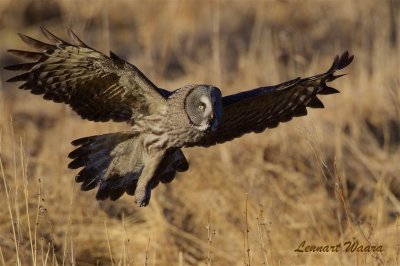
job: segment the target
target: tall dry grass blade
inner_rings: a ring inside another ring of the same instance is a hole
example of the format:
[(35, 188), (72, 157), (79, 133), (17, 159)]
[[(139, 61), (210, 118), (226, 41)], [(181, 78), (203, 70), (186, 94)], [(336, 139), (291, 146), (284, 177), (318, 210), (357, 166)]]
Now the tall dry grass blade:
[[(248, 193), (246, 193), (245, 206), (245, 244), (245, 265), (247, 266), (251, 266), (250, 253), (249, 233), (250, 232), (249, 228), (248, 219)], [(246, 260), (247, 258), (247, 262)]]
[(213, 13), (212, 14), (213, 27), (212, 38), (212, 52), (213, 58), (214, 72), (213, 70), (214, 75), (214, 79), (217, 86), (220, 86), (221, 82), (221, 55), (220, 48), (221, 50), (220, 31), (220, 4), (219, 0), (217, 0), (212, 2)]
[(108, 1), (103, 1), (102, 5), (103, 5), (101, 16), (103, 24), (102, 28), (103, 42), (103, 47), (105, 51), (109, 51), (111, 50), (110, 43), (110, 31), (109, 14)]
[[(13, 119), (11, 116), (10, 118), (12, 142), (13, 158), (14, 179), (14, 185), (15, 189), (14, 194), (14, 203), (15, 215), (15, 219), (14, 221), (12, 217), (12, 222), (15, 223), (15, 231), (16, 235), (15, 236), (15, 240), (16, 250), (20, 250), (19, 249), (19, 239), (21, 234), (20, 231), (20, 223), (19, 225), (20, 220), (19, 216), (18, 189), (19, 186), (17, 180), (17, 163), (16, 154), (15, 139), (14, 130)], [(17, 265), (21, 265), (20, 264), (19, 252), (17, 251), (17, 255), (18, 257), (17, 261)]]
[(256, 219), (257, 219), (257, 226), (259, 242), (262, 260), (262, 264), (267, 265), (269, 265), (269, 263), (267, 255), (265, 242), (264, 240), (262, 227), (264, 223), (263, 214), (263, 210), (261, 205), (259, 215)]
[[(40, 209), (41, 197), (41, 181), (39, 177), (38, 182), (38, 194), (36, 210), (35, 222), (34, 231), (34, 249), (36, 253), (35, 260), (35, 266), (37, 263), (37, 239), (39, 220)], [(43, 263), (43, 247), (41, 242), (41, 251), (42, 265)]]
[(45, 254), (44, 253), (43, 240), (44, 240), (42, 236), (40, 239), (41, 258), (41, 264), (44, 265), (45, 265), (44, 258)]
[(65, 264), (65, 260), (67, 256), (67, 242), (69, 234), (69, 230), (70, 230), (73, 205), (74, 201), (74, 191), (76, 182), (73, 181), (71, 192), (71, 196), (69, 205), (68, 218), (67, 223), (67, 227), (65, 231), (64, 244), (63, 256), (62, 265), (64, 266)]
[(179, 251), (178, 256), (178, 266), (183, 266), (183, 252), (181, 251)]
[(15, 226), (14, 217), (12, 212), (9, 191), (7, 185), (7, 183), (4, 170), (3, 165), (1, 154), (0, 155), (0, 168), (3, 181), (6, 198), (7, 206), (10, 218), (11, 225), (12, 229), (16, 254), (17, 265), (21, 265), (19, 254), (19, 246), (17, 242), (17, 232)]
[(4, 259), (3, 253), (1, 248), (1, 244), (0, 246), (0, 258), (3, 266), (6, 266)]
[[(340, 202), (337, 197), (336, 192), (335, 195), (336, 198), (335, 203), (335, 210), (337, 222), (339, 228), (340, 236), (340, 245), (342, 250), (344, 248), (345, 238), (343, 224), (342, 226), (341, 210), (340, 206), (341, 206)], [(340, 252), (339, 256), (340, 254), (339, 260), (342, 265), (344, 262), (344, 253), (342, 252)]]
[(23, 189), (25, 202), (25, 206), (27, 219), (28, 230), (30, 246), (31, 247), (32, 265), (35, 266), (36, 264), (36, 250), (34, 244), (34, 240), (32, 234), (30, 219), (29, 208), (28, 200), (29, 198), (29, 193), (27, 175), (27, 163), (25, 163), (26, 158), (24, 153), (22, 137), (20, 139), (20, 151), (21, 171), (21, 176), (23, 184)]
[(400, 264), (400, 231), (400, 216), (398, 215), (396, 219), (396, 233), (395, 244), (396, 242), (395, 251), (395, 257), (396, 265), (399, 266)]
[(266, 16), (265, 15), (265, 8), (263, 8), (265, 4), (266, 3), (262, 1), (258, 1), (256, 9), (255, 14), (254, 24), (251, 29), (251, 33), (250, 37), (249, 46), (247, 53), (245, 53), (245, 62), (244, 66), (247, 68), (252, 68), (256, 62), (257, 60), (257, 55), (258, 49), (262, 49), (265, 44), (261, 41), (262, 35), (262, 33), (264, 29), (264, 24)]
[(123, 265), (126, 266), (126, 238), (125, 238), (126, 236), (125, 231), (126, 233), (125, 228), (125, 215), (126, 214), (122, 213), (122, 228), (124, 233), (123, 236), (123, 244), (122, 257)]
[[(43, 265), (46, 266), (47, 264), (47, 262), (49, 258), (51, 249), (52, 249), (52, 246), (50, 242), (48, 243), (48, 247), (45, 258), (44, 263)], [(53, 264), (54, 266), (54, 263)]]
[[(2, 137), (3, 133), (2, 135), (3, 131), (3, 128), (0, 128), (0, 157), (2, 153)], [(0, 95), (1, 97), (1, 93)]]
[(51, 229), (51, 237), (50, 242), (52, 254), (52, 261), (53, 265), (58, 265), (57, 257), (56, 252), (56, 250), (54, 244), (54, 231), (53, 224), (49, 221), (48, 221), (50, 225)]
[(106, 236), (107, 241), (107, 245), (109, 253), (111, 266), (115, 265), (114, 264), (114, 263), (111, 247), (110, 241), (109, 234), (107, 226), (106, 221), (104, 221), (104, 225)]
[(72, 239), (71, 238), (70, 245), (71, 255), (70, 257), (71, 261), (71, 265), (74, 266), (76, 265), (75, 256), (75, 251)]
[(354, 236), (354, 231), (353, 220), (350, 211), (347, 201), (347, 199), (344, 194), (343, 185), (341, 177), (336, 173), (336, 157), (334, 160), (334, 174), (332, 177), (335, 181), (335, 187), (334, 185), (335, 193), (340, 200), (343, 205), (345, 211), (346, 217), (347, 222), (349, 227), (353, 233)]
[[(154, 246), (153, 253), (153, 264), (151, 265), (156, 266), (156, 257), (157, 259), (156, 252), (156, 245), (152, 245)], [(158, 243), (156, 241), (153, 242)]]
[(211, 210), (209, 210), (208, 213), (208, 220), (206, 228), (207, 228), (207, 233), (208, 245), (207, 256), (206, 265), (212, 266), (212, 237), (210, 221)]
[(148, 255), (150, 244), (150, 238), (149, 236), (145, 252), (145, 257), (144, 266), (147, 266), (148, 264)]

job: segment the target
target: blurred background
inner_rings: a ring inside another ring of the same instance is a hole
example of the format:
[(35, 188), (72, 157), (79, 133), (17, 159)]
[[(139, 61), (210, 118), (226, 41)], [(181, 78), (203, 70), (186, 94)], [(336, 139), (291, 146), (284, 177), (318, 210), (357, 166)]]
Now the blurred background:
[[(300, 76), (319, 74), (328, 69), (335, 55), (348, 50), (355, 55), (355, 61), (345, 71), (348, 75), (333, 82), (331, 86), (340, 89), (341, 94), (321, 97), (327, 108), (310, 110), (308, 116), (296, 119), (260, 134), (251, 134), (226, 144), (206, 149), (196, 148), (184, 150), (190, 162), (190, 170), (180, 175), (169, 185), (160, 185), (154, 190), (149, 207), (138, 209), (133, 198), (126, 195), (116, 202), (94, 200), (96, 191), (82, 192), (74, 182), (75, 172), (67, 168), (67, 154), (72, 150), (71, 141), (80, 137), (126, 129), (128, 125), (113, 123), (95, 123), (82, 120), (65, 106), (48, 102), (4, 81), (14, 74), (1, 69), (0, 99), (0, 264), (7, 265), (392, 265), (400, 263), (400, 77), (400, 49), (399, 40), (400, 0), (331, 1), (59, 1), (42, 0), (32, 1), (0, 0), (0, 66), (22, 62), (7, 54), (6, 49), (29, 49), (18, 37), (18, 32), (43, 40), (39, 26), (44, 26), (62, 38), (68, 39), (66, 31), (69, 26), (89, 45), (107, 54), (111, 50), (142, 70), (154, 83), (163, 88), (174, 89), (190, 83), (207, 83), (217, 85), (225, 95), (265, 85), (272, 85)], [(293, 251), (303, 242), (315, 245), (335, 245), (357, 240), (360, 245), (383, 245), (383, 252), (375, 253), (297, 253)]]

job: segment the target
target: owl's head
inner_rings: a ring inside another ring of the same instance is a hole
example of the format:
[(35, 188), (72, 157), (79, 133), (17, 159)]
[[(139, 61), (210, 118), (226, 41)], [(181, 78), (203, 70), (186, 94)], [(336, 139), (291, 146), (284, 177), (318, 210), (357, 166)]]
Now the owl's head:
[(189, 92), (185, 100), (185, 110), (192, 125), (201, 131), (213, 131), (217, 128), (219, 123), (221, 119), (222, 113), (221, 93), (219, 89), (215, 87), (207, 85), (197, 85)]

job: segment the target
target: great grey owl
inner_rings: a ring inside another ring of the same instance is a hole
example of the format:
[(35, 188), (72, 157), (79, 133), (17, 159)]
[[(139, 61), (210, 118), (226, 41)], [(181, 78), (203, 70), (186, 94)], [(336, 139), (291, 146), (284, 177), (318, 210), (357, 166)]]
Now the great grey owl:
[(69, 29), (69, 34), (74, 43), (70, 44), (42, 28), (43, 33), (52, 44), (45, 43), (21, 34), (22, 40), (40, 52), (8, 50), (12, 54), (33, 60), (33, 62), (4, 67), (9, 70), (27, 71), (8, 80), (10, 82), (23, 82), (19, 89), (30, 90), (32, 94), (43, 95), (44, 99), (67, 104), (83, 118), (92, 121), (105, 121), (128, 122), (132, 127), (127, 131), (81, 138), (71, 142), (77, 148), (69, 154), (71, 161), (68, 167), (74, 169), (82, 168), (75, 178), (77, 182), (82, 182), (81, 189), (87, 191), (99, 186), (96, 198), (100, 200), (108, 199), (116, 200), (125, 193), (135, 196), (138, 206), (146, 206), (149, 202), (152, 189), (160, 183), (170, 183), (178, 172), (187, 171), (189, 166), (181, 148), (186, 147), (201, 146), (206, 147), (229, 141), (251, 132), (259, 133), (268, 128), (276, 128), (279, 123), (289, 121), (294, 117), (307, 115), (306, 107), (322, 108), (323, 104), (317, 97), (318, 95), (338, 93), (336, 89), (330, 87), (326, 84), (342, 75), (334, 75), (336, 70), (343, 69), (351, 63), (354, 58), (348, 52), (336, 57), (330, 69), (322, 74), (306, 78), (297, 78), (278, 85), (258, 88), (223, 97), (219, 89), (210, 85), (188, 85), (173, 91), (164, 90), (156, 86), (136, 67), (111, 52), (109, 57), (86, 45)]

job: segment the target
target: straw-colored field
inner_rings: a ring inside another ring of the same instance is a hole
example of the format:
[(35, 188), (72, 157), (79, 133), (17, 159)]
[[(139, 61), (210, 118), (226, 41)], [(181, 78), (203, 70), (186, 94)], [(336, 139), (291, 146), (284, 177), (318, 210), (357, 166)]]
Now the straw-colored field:
[[(70, 25), (85, 42), (106, 54), (110, 48), (117, 54), (133, 63), (160, 87), (172, 89), (191, 83), (207, 83), (217, 85), (225, 95), (247, 89), (274, 84), (293, 78), (321, 73), (329, 67), (335, 55), (347, 50), (355, 55), (355, 60), (346, 71), (348, 75), (331, 83), (343, 93), (321, 97), (327, 108), (310, 110), (308, 115), (259, 134), (250, 134), (229, 143), (208, 148), (196, 148), (183, 150), (190, 161), (190, 170), (180, 175), (169, 185), (160, 184), (154, 191), (149, 207), (138, 209), (133, 198), (126, 195), (116, 202), (95, 200), (95, 191), (82, 192), (74, 182), (75, 171), (69, 170), (67, 155), (72, 149), (70, 142), (80, 137), (125, 129), (128, 125), (112, 123), (95, 123), (82, 120), (66, 106), (45, 101), (39, 97), (17, 89), (17, 85), (4, 83), (13, 73), (1, 69), (0, 98), (0, 265), (297, 265), (400, 265), (400, 2), (396, 0), (383, 1), (220, 1), (87, 1), (22, 1), (0, 0), (0, 66), (20, 62), (5, 52), (7, 48), (28, 49), (15, 33), (20, 32), (42, 39), (39, 28), (41, 24), (62, 37), (67, 37), (66, 30)], [(294, 252), (304, 240), (306, 245), (329, 246), (342, 245), (339, 252)], [(382, 246), (382, 252), (346, 252), (344, 243), (348, 241), (365, 246)]]

